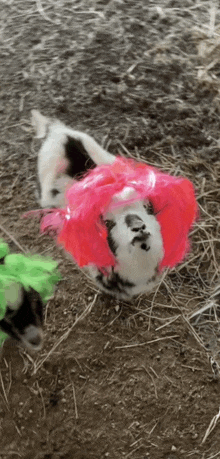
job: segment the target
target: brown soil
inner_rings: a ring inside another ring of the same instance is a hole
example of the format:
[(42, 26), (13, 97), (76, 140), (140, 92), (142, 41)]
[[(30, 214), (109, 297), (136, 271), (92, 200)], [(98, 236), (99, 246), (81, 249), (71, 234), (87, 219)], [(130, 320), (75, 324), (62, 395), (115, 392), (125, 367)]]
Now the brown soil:
[[(58, 260), (63, 279), (45, 310), (45, 343), (42, 352), (33, 356), (9, 341), (4, 346), (0, 369), (0, 459), (146, 459), (208, 459), (220, 457), (220, 422), (203, 442), (211, 421), (220, 409), (219, 380), (214, 380), (208, 357), (213, 356), (218, 363), (218, 346), (219, 332), (218, 315), (205, 317), (192, 328), (189, 316), (205, 304), (219, 273), (220, 245), (219, 239), (220, 205), (220, 157), (219, 148), (220, 70), (219, 47), (220, 13), (214, 2), (205, 1), (198, 3), (191, 0), (172, 0), (144, 2), (137, 0), (78, 0), (38, 1), (10, 0), (1, 4), (0, 95), (1, 144), (0, 157), (0, 236), (9, 242), (12, 251), (18, 251), (17, 242), (26, 250), (52, 256)], [(57, 117), (73, 127), (87, 131), (112, 151), (135, 156), (174, 174), (186, 176), (194, 181), (200, 206), (200, 219), (192, 234), (192, 251), (185, 263), (168, 275), (156, 293), (145, 295), (129, 304), (117, 301), (99, 293), (93, 285), (65, 256), (49, 237), (39, 235), (38, 223), (34, 220), (21, 218), (24, 212), (37, 207), (34, 195), (38, 144), (33, 139), (33, 132), (29, 122), (31, 108), (38, 108), (44, 114)], [(86, 311), (84, 319), (74, 322)]]

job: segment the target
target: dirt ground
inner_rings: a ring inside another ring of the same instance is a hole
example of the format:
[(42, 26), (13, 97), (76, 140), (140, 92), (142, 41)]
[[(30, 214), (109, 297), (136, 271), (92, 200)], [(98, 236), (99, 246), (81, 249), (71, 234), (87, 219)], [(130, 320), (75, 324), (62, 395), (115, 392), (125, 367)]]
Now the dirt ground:
[[(33, 355), (9, 341), (4, 344), (0, 366), (0, 459), (205, 459), (220, 458), (220, 420), (211, 428), (210, 423), (220, 411), (220, 381), (213, 377), (209, 356), (219, 362), (219, 338), (218, 309), (193, 321), (189, 317), (205, 305), (219, 274), (220, 244), (219, 232), (220, 218), (220, 12), (215, 1), (177, 0), (74, 0), (2, 0), (0, 19), (1, 46), (0, 51), (0, 234), (10, 245), (12, 251), (19, 251), (18, 244), (25, 250), (51, 256), (57, 260), (63, 277), (45, 310), (45, 342), (42, 352)], [(44, 114), (61, 118), (66, 124), (90, 133), (113, 153), (132, 155), (173, 174), (186, 176), (194, 182), (200, 207), (200, 216), (191, 237), (191, 252), (183, 264), (168, 274), (157, 291), (136, 299), (130, 304), (117, 301), (97, 291), (95, 286), (71, 263), (49, 237), (39, 235), (39, 225), (35, 219), (23, 219), (24, 212), (37, 208), (35, 197), (37, 151), (39, 147), (30, 124), (30, 111), (34, 107)]]

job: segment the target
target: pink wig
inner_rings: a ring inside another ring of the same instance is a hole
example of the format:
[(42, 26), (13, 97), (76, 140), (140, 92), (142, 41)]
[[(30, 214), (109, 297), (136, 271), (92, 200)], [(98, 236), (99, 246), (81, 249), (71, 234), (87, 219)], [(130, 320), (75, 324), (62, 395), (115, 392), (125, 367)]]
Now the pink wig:
[[(187, 179), (171, 176), (143, 163), (138, 162), (134, 160), (117, 157), (113, 164), (97, 166), (82, 179), (72, 185), (66, 196), (68, 203), (65, 210), (57, 209), (43, 218), (41, 226), (41, 230), (45, 232), (51, 229), (58, 233), (58, 241), (74, 258), (80, 267), (93, 264), (100, 268), (114, 266), (117, 262), (107, 243), (107, 230), (103, 220), (106, 213), (116, 207), (122, 207), (138, 200), (148, 200), (152, 203), (156, 217), (160, 225), (163, 242), (164, 256), (160, 265), (160, 270), (166, 267), (172, 267), (181, 262), (189, 248), (188, 233), (196, 218), (197, 208), (193, 184)], [(136, 192), (132, 198), (118, 201), (113, 199), (114, 195), (121, 192), (126, 187), (132, 187)]]

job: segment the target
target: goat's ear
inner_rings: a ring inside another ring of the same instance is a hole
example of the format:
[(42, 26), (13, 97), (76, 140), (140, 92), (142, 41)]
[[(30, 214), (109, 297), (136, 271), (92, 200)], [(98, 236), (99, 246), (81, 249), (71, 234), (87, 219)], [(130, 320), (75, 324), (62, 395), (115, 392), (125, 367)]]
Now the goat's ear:
[(5, 297), (7, 304), (9, 308), (15, 311), (18, 310), (21, 305), (23, 301), (24, 295), (24, 289), (19, 283), (15, 282), (13, 283), (11, 283), (5, 290)]
[(47, 127), (50, 121), (50, 119), (44, 116), (37, 110), (33, 110), (31, 111), (32, 117), (31, 121), (36, 133), (36, 138), (42, 139), (40, 138), (45, 138), (47, 131)]

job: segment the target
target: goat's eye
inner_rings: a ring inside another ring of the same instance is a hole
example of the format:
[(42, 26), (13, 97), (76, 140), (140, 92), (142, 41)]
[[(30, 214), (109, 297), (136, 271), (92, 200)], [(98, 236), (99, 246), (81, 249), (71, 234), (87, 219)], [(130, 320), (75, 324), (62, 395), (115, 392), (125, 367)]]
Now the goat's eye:
[(154, 210), (153, 205), (151, 202), (146, 203), (148, 204), (144, 204), (144, 207), (145, 209), (149, 215), (153, 215), (155, 214)]
[(12, 309), (7, 306), (6, 308), (5, 317), (9, 318), (16, 314), (16, 311)]
[(114, 227), (116, 224), (113, 220), (105, 220), (104, 222), (108, 231), (110, 232)]
[(60, 191), (56, 189), (52, 189), (51, 192), (52, 197), (56, 197), (59, 193), (60, 195)]

